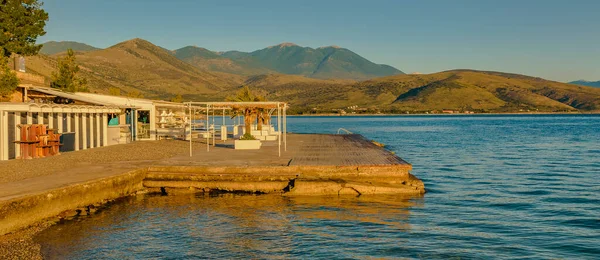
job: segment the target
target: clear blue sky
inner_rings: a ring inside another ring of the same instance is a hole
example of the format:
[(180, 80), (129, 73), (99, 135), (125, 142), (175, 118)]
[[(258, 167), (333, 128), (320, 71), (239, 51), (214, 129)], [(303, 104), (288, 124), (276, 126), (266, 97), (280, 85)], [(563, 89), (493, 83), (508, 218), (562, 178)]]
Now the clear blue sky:
[(284, 42), (292, 42), (302, 46), (314, 47), (333, 45), (345, 47), (374, 62), (392, 65), (406, 73), (416, 72), (429, 73), (458, 68), (466, 68), (520, 73), (560, 81), (569, 81), (579, 79), (600, 80), (600, 0), (519, 0), (492, 0), (386, 1), (372, 0), (318, 1), (306, 0), (298, 1), (272, 0), (206, 1), (180, 0), (159, 1), (149, 0), (46, 0), (43, 5), (51, 17), (46, 27), (47, 34), (37, 42), (71, 40), (103, 48), (131, 38), (142, 38), (168, 49), (175, 49), (185, 46), (194, 45), (217, 51), (234, 50), (251, 51)]

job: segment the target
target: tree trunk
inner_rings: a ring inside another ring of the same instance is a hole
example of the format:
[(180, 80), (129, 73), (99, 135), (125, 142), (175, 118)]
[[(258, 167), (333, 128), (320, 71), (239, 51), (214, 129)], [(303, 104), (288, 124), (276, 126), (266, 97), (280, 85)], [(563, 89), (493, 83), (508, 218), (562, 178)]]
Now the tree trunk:
[(252, 114), (250, 109), (245, 109), (244, 112), (244, 121), (245, 129), (246, 133), (251, 134), (252, 115)]
[(257, 130), (261, 131), (262, 130), (263, 120), (264, 119), (263, 112), (259, 112), (257, 118)]

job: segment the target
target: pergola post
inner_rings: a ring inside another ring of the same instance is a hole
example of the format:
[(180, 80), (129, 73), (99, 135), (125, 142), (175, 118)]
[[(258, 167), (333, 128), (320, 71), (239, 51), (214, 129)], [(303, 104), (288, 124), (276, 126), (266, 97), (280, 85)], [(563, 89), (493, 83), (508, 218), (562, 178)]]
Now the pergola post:
[(129, 110), (131, 111), (130, 116), (131, 120), (130, 121), (131, 137), (131, 141), (137, 140), (136, 132), (137, 132), (136, 126), (135, 123), (135, 114), (134, 116), (135, 111), (133, 108)]
[(83, 150), (87, 149), (87, 131), (87, 120), (88, 116), (86, 113), (82, 113), (81, 117), (82, 125), (82, 130), (81, 128), (82, 136), (82, 148)]
[(281, 110), (280, 105), (281, 104), (277, 103), (277, 113), (278, 135), (277, 137), (278, 141), (278, 149), (279, 157), (281, 157), (281, 120)]
[(213, 148), (216, 144), (215, 143), (215, 135), (216, 131), (215, 120), (215, 110), (213, 107), (213, 112), (212, 125), (213, 129), (212, 136), (213, 144)]
[(58, 113), (57, 116), (57, 123), (58, 125), (57, 124), (58, 133), (62, 133), (63, 131), (63, 113)]
[(51, 112), (49, 113), (48, 114), (48, 128), (50, 129), (54, 129), (54, 116), (52, 112)]
[(72, 114), (71, 113), (67, 113), (66, 115), (67, 121), (67, 127), (66, 131), (68, 132), (72, 132), (72, 125), (71, 118)]
[(95, 138), (95, 125), (94, 120), (95, 114), (88, 114), (89, 122), (89, 148), (94, 148), (95, 146), (95, 142), (94, 144)]
[(103, 128), (102, 135), (102, 145), (103, 147), (108, 146), (108, 114), (102, 114), (102, 130)]
[(98, 147), (102, 146), (100, 142), (101, 142), (101, 134), (102, 136), (101, 129), (102, 129), (100, 123), (100, 113), (96, 113), (95, 117), (96, 121), (96, 147)]
[(190, 115), (188, 119), (189, 129), (189, 152), (191, 158), (192, 156), (192, 130), (193, 116), (192, 111), (191, 104), (192, 103), (188, 104), (189, 115)]
[(284, 104), (283, 113), (283, 128), (284, 146), (284, 151), (287, 151), (287, 104)]
[(222, 141), (226, 141), (227, 139), (227, 127), (225, 123), (225, 108), (223, 108), (222, 111), (222, 121), (220, 138)]
[(21, 124), (21, 113), (19, 112), (14, 112), (14, 135), (15, 139), (14, 140), (18, 142), (15, 142), (15, 158), (19, 157), (20, 153), (20, 147), (21, 147), (18, 141), (21, 141), (21, 135), (19, 130), (18, 125)]
[(31, 112), (27, 112), (27, 123), (28, 125), (32, 125), (33, 123), (32, 113)]
[(209, 125), (209, 106), (207, 103), (206, 108), (206, 122), (205, 126), (206, 130), (207, 146), (207, 151), (211, 150), (210, 149), (209, 147), (210, 145)]
[(9, 145), (8, 142), (8, 112), (6, 111), (0, 110), (0, 160), (8, 160)]
[(79, 122), (82, 121), (79, 113), (75, 113), (74, 116), (74, 121), (75, 125), (74, 129), (75, 135), (75, 151), (77, 151), (80, 149), (80, 145), (79, 141), (81, 134), (81, 132), (79, 128)]

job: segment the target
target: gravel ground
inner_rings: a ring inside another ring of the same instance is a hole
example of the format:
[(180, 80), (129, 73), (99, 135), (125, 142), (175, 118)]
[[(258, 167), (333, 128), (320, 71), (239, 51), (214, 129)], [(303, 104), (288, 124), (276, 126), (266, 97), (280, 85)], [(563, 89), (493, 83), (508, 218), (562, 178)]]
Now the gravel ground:
[(4, 183), (26, 179), (39, 176), (50, 175), (61, 170), (81, 166), (123, 161), (158, 160), (167, 158), (186, 153), (189, 151), (189, 143), (185, 141), (173, 140), (162, 140), (160, 141), (140, 141), (127, 144), (96, 148), (73, 152), (68, 152), (57, 156), (28, 160), (13, 160), (0, 162), (0, 183)]
[(33, 237), (39, 232), (54, 224), (51, 222), (43, 222), (34, 225), (22, 230), (9, 234), (0, 237), (0, 259), (43, 259), (41, 252), (41, 246), (34, 241)]

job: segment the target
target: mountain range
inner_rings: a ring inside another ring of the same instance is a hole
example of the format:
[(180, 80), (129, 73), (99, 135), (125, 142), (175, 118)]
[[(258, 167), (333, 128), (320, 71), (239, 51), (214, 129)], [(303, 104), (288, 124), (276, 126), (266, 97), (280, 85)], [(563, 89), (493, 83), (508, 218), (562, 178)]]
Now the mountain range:
[[(244, 84), (270, 99), (290, 102), (293, 112), (330, 112), (336, 109), (358, 108), (372, 112), (414, 113), (447, 110), (485, 112), (513, 112), (600, 111), (600, 89), (546, 80), (540, 78), (508, 73), (470, 70), (454, 70), (428, 74), (409, 75), (390, 73), (394, 75), (359, 80), (355, 77), (343, 76), (358, 68), (366, 74), (374, 66), (362, 58), (347, 58), (343, 67), (335, 65), (339, 57), (353, 57), (352, 52), (336, 47), (312, 49), (289, 44), (281, 44), (250, 53), (238, 52), (217, 53), (197, 47), (187, 47), (172, 51), (162, 48), (142, 39), (132, 39), (104, 49), (75, 52), (82, 74), (87, 79), (91, 92), (108, 93), (110, 88), (121, 89), (121, 94), (140, 93), (149, 98), (170, 99), (179, 93), (186, 100), (220, 101), (233, 94)], [(61, 57), (64, 51), (51, 55), (42, 54), (27, 58), (27, 71), (47, 78), (48, 86), (51, 73), (56, 70), (56, 58)], [(314, 76), (333, 71), (341, 77), (324, 79)], [(290, 64), (305, 64), (306, 69)], [(321, 58), (328, 53), (330, 58)]]
[(378, 78), (354, 83), (332, 82), (315, 84), (308, 81), (296, 80), (280, 84), (280, 77), (286, 78), (286, 75), (269, 75), (250, 81), (246, 81), (246, 85), (267, 91), (269, 96), (275, 96), (280, 100), (287, 100), (299, 108), (315, 108), (322, 110), (355, 106), (366, 108), (375, 108), (395, 113), (440, 111), (444, 110), (486, 112), (528, 112), (543, 111), (547, 112), (566, 111), (596, 111), (600, 109), (600, 89), (580, 86), (545, 80), (539, 78), (506, 73), (470, 70), (452, 70), (432, 74), (410, 75), (400, 75)]
[[(90, 51), (75, 51), (76, 58), (81, 68), (80, 72), (88, 81), (89, 87), (99, 92), (108, 92), (109, 88), (117, 88), (126, 93), (139, 92), (148, 97), (164, 98), (171, 95), (191, 93), (202, 94), (219, 92), (226, 87), (241, 84), (244, 79), (240, 76), (209, 71), (199, 69), (175, 57), (171, 52), (142, 39), (132, 39), (107, 48)], [(41, 75), (50, 78), (51, 73), (56, 66), (56, 58), (66, 54), (62, 52), (50, 56), (42, 55), (27, 58), (27, 70)]]
[(47, 54), (45, 55), (50, 55), (59, 53), (64, 52), (69, 48), (75, 51), (91, 51), (100, 49), (86, 44), (72, 41), (62, 41), (58, 42), (54, 41), (50, 41), (43, 44), (42, 48), (40, 49), (40, 53)]
[[(376, 64), (347, 49), (335, 46), (322, 47), (315, 49), (308, 47), (302, 47), (292, 43), (283, 43), (252, 52), (241, 52), (237, 51), (217, 52), (195, 46), (187, 46), (170, 52), (177, 58), (201, 69), (218, 72), (222, 72), (246, 76), (270, 73), (290, 74), (323, 79), (344, 79), (363, 80), (378, 77), (405, 73), (391, 66)], [(86, 44), (73, 42), (50, 42), (44, 43), (41, 53), (51, 55), (63, 52), (70, 48), (76, 51), (89, 51), (99, 49)]]
[(580, 85), (582, 86), (599, 87), (600, 89), (600, 81), (593, 81), (580, 80), (576, 81), (570, 82), (570, 84)]

